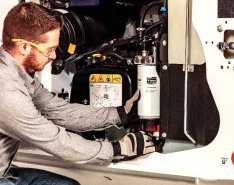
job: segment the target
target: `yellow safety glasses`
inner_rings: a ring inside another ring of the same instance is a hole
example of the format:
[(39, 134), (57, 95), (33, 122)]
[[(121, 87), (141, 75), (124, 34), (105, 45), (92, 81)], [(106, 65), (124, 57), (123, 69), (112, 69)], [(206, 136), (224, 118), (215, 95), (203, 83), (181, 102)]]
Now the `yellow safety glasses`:
[(57, 47), (55, 47), (47, 48), (38, 44), (36, 44), (32, 42), (22, 39), (11, 39), (12, 42), (21, 42), (29, 44), (34, 47), (40, 52), (44, 55), (48, 57), (49, 56), (54, 52), (55, 52), (55, 51)]

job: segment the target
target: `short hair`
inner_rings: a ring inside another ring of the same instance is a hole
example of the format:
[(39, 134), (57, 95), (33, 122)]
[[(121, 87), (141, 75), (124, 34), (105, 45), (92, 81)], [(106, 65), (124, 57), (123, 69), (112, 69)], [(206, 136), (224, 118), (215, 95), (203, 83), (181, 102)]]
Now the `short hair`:
[(63, 25), (63, 19), (62, 15), (55, 11), (50, 10), (38, 4), (31, 2), (22, 2), (15, 6), (10, 10), (5, 18), (3, 27), (2, 40), (4, 49), (11, 49), (16, 45), (10, 39), (17, 38), (24, 39), (29, 41), (38, 43), (45, 42), (41, 35), (50, 31), (57, 29), (61, 29)]

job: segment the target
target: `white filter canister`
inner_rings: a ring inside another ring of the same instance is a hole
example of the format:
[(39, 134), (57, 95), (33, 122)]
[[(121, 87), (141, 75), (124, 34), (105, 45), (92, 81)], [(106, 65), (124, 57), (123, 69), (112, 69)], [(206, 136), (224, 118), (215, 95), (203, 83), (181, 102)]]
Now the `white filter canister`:
[(140, 99), (138, 102), (138, 114), (141, 119), (158, 119), (160, 116), (160, 81), (159, 76), (157, 72), (156, 67), (155, 65), (147, 65), (143, 64), (145, 65), (139, 65), (137, 66), (138, 78), (138, 88), (140, 91)]

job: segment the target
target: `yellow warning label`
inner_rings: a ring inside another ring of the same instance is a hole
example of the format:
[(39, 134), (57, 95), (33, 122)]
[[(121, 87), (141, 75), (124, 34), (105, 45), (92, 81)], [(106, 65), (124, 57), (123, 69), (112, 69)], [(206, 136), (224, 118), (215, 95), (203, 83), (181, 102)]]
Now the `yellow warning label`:
[(70, 42), (68, 49), (68, 51), (67, 52), (71, 54), (74, 54), (76, 47), (76, 45), (71, 43)]
[(91, 74), (89, 78), (89, 82), (95, 83), (96, 81), (95, 75), (93, 74)]
[(122, 83), (122, 76), (118, 74), (113, 74), (113, 83)]
[(104, 82), (104, 75), (100, 74), (98, 78), (98, 81), (96, 82), (102, 82), (100, 83)]
[(105, 76), (105, 82), (108, 83), (112, 83), (112, 75), (109, 75), (109, 74)]
[(89, 77), (89, 82), (92, 83), (122, 83), (122, 76), (118, 74), (91, 74)]

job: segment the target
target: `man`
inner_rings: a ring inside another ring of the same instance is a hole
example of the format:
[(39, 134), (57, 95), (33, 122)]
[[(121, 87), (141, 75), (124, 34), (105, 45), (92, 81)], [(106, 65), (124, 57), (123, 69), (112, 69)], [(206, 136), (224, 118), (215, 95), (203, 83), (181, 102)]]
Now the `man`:
[(11, 162), (21, 142), (27, 143), (42, 150), (62, 159), (78, 163), (105, 163), (113, 160), (126, 159), (156, 151), (151, 137), (142, 132), (130, 133), (125, 136), (119, 141), (112, 142), (104, 141), (93, 141), (87, 140), (76, 134), (67, 131), (63, 128), (76, 131), (86, 131), (105, 128), (113, 125), (120, 126), (124, 125), (128, 120), (133, 104), (138, 98), (138, 92), (128, 101), (125, 106), (114, 108), (97, 108), (90, 106), (78, 104), (70, 104), (49, 92), (43, 86), (34, 75), (36, 71), (41, 71), (47, 63), (56, 58), (55, 50), (58, 47), (60, 31), (63, 25), (63, 18), (54, 12), (34, 3), (20, 3), (11, 9), (4, 20), (3, 35), (3, 45), (0, 49), (0, 83), (1, 87), (0, 94), (1, 100), (0, 109), (0, 185), (10, 185), (14, 184), (21, 185), (32, 184), (39, 185), (74, 185), (79, 183), (66, 177), (40, 170), (11, 167)]

